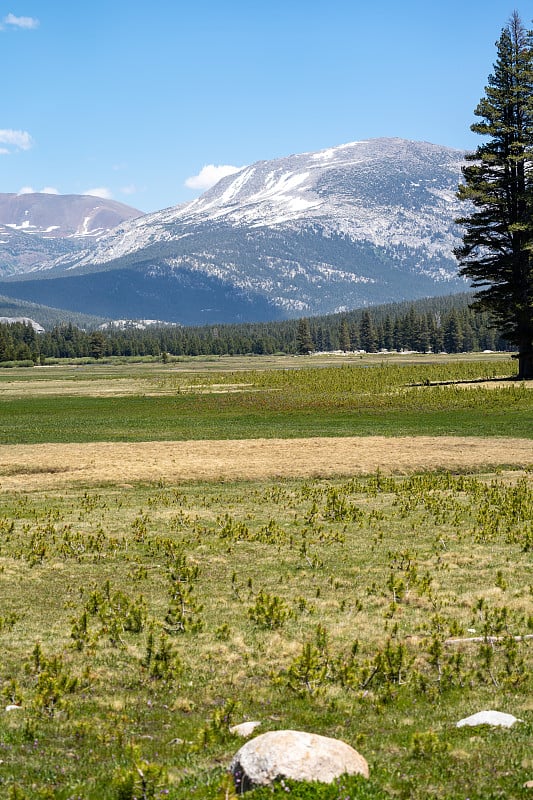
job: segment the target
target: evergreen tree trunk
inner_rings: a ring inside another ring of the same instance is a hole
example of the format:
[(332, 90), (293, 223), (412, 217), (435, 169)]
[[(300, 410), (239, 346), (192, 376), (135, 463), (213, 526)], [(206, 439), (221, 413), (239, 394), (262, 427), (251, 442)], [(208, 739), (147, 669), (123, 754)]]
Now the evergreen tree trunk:
[(527, 343), (524, 343), (520, 349), (519, 347), (518, 364), (518, 378), (521, 380), (533, 380), (533, 350), (527, 351)]

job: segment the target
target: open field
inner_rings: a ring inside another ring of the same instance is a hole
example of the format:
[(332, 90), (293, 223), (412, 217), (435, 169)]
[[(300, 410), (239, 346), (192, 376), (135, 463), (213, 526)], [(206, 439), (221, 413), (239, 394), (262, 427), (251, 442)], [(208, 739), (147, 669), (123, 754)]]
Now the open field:
[(0, 445), (0, 488), (12, 490), (55, 488), (72, 483), (84, 484), (127, 483), (138, 481), (172, 481), (180, 483), (193, 480), (223, 481), (243, 479), (258, 480), (279, 477), (318, 477), (365, 474), (380, 470), (386, 473), (405, 473), (428, 470), (477, 471), (511, 466), (515, 468), (533, 467), (533, 443), (531, 439), (464, 437), (370, 437), (228, 440), (167, 442)]
[[(531, 738), (533, 731), (533, 394), (527, 386), (496, 380), (512, 373), (509, 359), (459, 359), (449, 361), (309, 367), (307, 358), (286, 369), (275, 359), (231, 369), (225, 365), (129, 365), (14, 371), (0, 378), (0, 796), (13, 800), (168, 800), (234, 798), (224, 770), (243, 741), (229, 732), (229, 724), (259, 719), (262, 731), (294, 727), (340, 738), (355, 746), (370, 763), (370, 781), (350, 780), (329, 789), (293, 785), (251, 792), (250, 800), (286, 796), (335, 800), (523, 798), (532, 793), (522, 786), (533, 777)], [(508, 712), (523, 720), (510, 729), (456, 729), (456, 721), (485, 707)]]
[[(505, 472), (497, 476), (425, 474), (419, 476), (176, 484), (157, 483), (2, 492), (0, 514), (2, 693), (4, 704), (19, 704), (21, 709), (0, 714), (1, 782), (7, 797), (101, 800), (142, 797), (138, 768), (147, 776), (155, 798), (219, 798), (226, 766), (240, 743), (227, 729), (228, 721), (261, 720), (261, 729), (299, 728), (339, 737), (355, 745), (371, 764), (371, 783), (342, 797), (469, 798), (523, 797), (522, 784), (531, 777), (533, 643), (512, 638), (532, 633), (531, 525), (533, 490), (532, 474)], [(455, 721), (484, 707), (509, 712), (525, 721), (510, 730), (456, 730)], [(478, 634), (482, 642), (447, 645), (446, 640)], [(500, 637), (495, 644), (484, 643), (483, 636)]]
[(444, 361), (434, 358), (433, 362), (356, 364), (340, 362), (335, 366), (308, 366), (316, 363), (311, 359), (288, 359), (300, 367), (280, 368), (280, 358), (270, 368), (257, 368), (258, 359), (249, 360), (256, 368), (240, 368), (201, 372), (196, 361), (194, 371), (189, 371), (189, 363), (175, 367), (120, 365), (114, 370), (107, 365), (10, 371), (9, 377), (0, 376), (0, 441), (5, 444), (68, 442), (166, 441), (277, 438), (432, 435), (533, 438), (533, 395), (527, 383), (499, 380), (512, 373), (516, 365), (511, 360), (455, 359)]

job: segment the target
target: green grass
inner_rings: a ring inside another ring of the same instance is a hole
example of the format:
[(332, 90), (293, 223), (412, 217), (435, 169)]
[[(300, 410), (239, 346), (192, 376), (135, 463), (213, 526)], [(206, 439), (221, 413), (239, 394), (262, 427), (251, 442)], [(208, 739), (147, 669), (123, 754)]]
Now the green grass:
[(223, 402), (214, 403), (204, 398), (94, 398), (36, 399), (5, 402), (0, 408), (1, 415), (0, 434), (2, 443), (76, 442), (101, 441), (157, 441), (164, 440), (286, 438), (326, 436), (403, 435), (445, 435), (533, 437), (533, 393), (520, 397), (510, 409), (505, 401), (492, 405), (494, 390), (479, 398), (480, 407), (429, 409), (422, 404), (415, 409), (383, 409), (353, 408), (340, 411), (333, 406), (320, 411), (283, 409), (276, 411), (269, 409), (241, 407), (233, 401), (228, 409)]
[[(62, 385), (72, 386), (72, 373), (61, 373), (57, 378), (57, 393), (50, 396), (25, 390), (21, 381), (20, 397), (0, 396), (0, 436), (3, 443), (111, 441), (132, 441), (277, 437), (432, 434), (532, 437), (533, 393), (526, 387), (509, 384), (497, 388), (473, 385), (470, 389), (450, 382), (489, 379), (506, 372), (511, 363), (474, 361), (402, 366), (390, 365), (361, 368), (354, 366), (212, 372), (198, 375), (185, 372), (163, 372), (159, 369), (130, 373), (136, 392), (113, 397), (89, 396), (91, 381), (101, 380), (103, 374), (95, 368), (81, 375), (79, 396), (61, 395)], [(104, 378), (128, 377), (128, 371), (110, 372), (107, 366)]]
[[(533, 634), (533, 482), (531, 472), (491, 475), (424, 474), (392, 478), (380, 474), (354, 479), (90, 486), (0, 493), (0, 796), (13, 800), (233, 799), (226, 768), (242, 741), (229, 733), (229, 723), (259, 718), (262, 731), (292, 727), (340, 738), (355, 746), (370, 763), (370, 781), (344, 778), (333, 786), (294, 784), (253, 791), (249, 800), (286, 796), (308, 800), (454, 799), (489, 800), (527, 797), (523, 784), (532, 778), (533, 642), (513, 637)], [(3, 443), (111, 441), (386, 434), (532, 435), (533, 392), (524, 386), (464, 387), (460, 382), (491, 379), (513, 373), (510, 359), (427, 359), (423, 362), (334, 366), (305, 359), (174, 365), (114, 365), (11, 371), (0, 376), (0, 436)], [(456, 729), (456, 721), (485, 707), (510, 712), (524, 721), (509, 729)], [(101, 397), (102, 381), (130, 380), (121, 396)], [(451, 646), (446, 639), (472, 636), (472, 630), (485, 641)], [(41, 382), (55, 382), (51, 396), (37, 391)], [(13, 702), (22, 709), (3, 712)], [(38, 476), (39, 463), (27, 468)]]
[[(224, 770), (242, 742), (228, 732), (228, 723), (259, 718), (262, 731), (289, 727), (341, 738), (354, 746), (370, 761), (371, 781), (345, 780), (337, 787), (288, 785), (294, 798), (375, 798), (520, 798), (533, 769), (531, 753), (533, 654), (530, 641), (517, 642), (510, 637), (531, 632), (533, 484), (530, 476), (503, 472), (494, 476), (415, 475), (411, 477), (212, 484), (105, 486), (27, 493), (3, 492), (0, 498), (0, 563), (2, 591), (0, 609), (0, 693), (4, 704), (20, 702), (22, 710), (0, 713), (0, 793), (7, 798), (126, 800), (143, 797), (138, 769), (146, 776), (145, 797), (178, 799), (230, 797)], [(500, 709), (525, 720), (511, 729), (456, 729), (458, 719), (484, 708)], [(496, 644), (445, 645), (447, 637), (469, 637), (471, 631), (502, 637)], [(170, 592), (179, 588), (185, 614), (180, 628)], [(252, 792), (250, 800), (274, 796), (266, 790)]]

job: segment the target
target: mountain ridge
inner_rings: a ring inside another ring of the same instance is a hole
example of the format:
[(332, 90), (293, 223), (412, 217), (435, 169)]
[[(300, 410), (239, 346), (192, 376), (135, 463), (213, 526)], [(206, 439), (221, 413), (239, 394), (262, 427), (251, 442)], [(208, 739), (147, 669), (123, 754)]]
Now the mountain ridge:
[[(69, 281), (79, 309), (81, 301), (74, 277), (90, 275), (97, 295), (113, 288), (117, 316), (130, 318), (129, 307), (137, 309), (145, 301), (144, 317), (161, 318), (160, 305), (175, 309), (170, 320), (187, 324), (230, 321), (260, 310), (264, 318), (326, 313), (377, 303), (463, 291), (467, 284), (458, 277), (452, 250), (460, 242), (460, 230), (454, 221), (463, 211), (456, 196), (465, 153), (438, 145), (399, 139), (379, 139), (348, 143), (324, 150), (254, 163), (225, 178), (194, 201), (125, 221), (80, 252), (66, 253), (14, 283), (12, 278), (0, 286), (1, 293), (13, 295), (18, 287), (28, 301), (37, 299), (45, 279), (61, 285), (62, 303), (68, 303)], [(84, 309), (97, 314), (103, 311), (94, 305)], [(202, 282), (210, 288), (202, 293)]]
[(8, 193), (0, 193), (0, 223), (9, 228), (48, 238), (82, 237), (98, 235), (115, 227), (125, 220), (144, 215), (142, 211), (114, 200), (88, 195), (41, 193), (29, 193), (20, 194)]
[(104, 199), (89, 195), (60, 195), (44, 193), (0, 193), (0, 275), (19, 274), (53, 261), (63, 255), (72, 256), (79, 251), (87, 240), (94, 240), (126, 220), (142, 215), (140, 211), (117, 201)]
[[(293, 155), (268, 161), (258, 161), (221, 180), (193, 201), (147, 214), (120, 228), (125, 239), (119, 246), (114, 240), (114, 233), (102, 238), (86, 257), (92, 262), (103, 263), (131, 252), (130, 248), (142, 246), (157, 227), (162, 234), (165, 227), (182, 223), (185, 233), (190, 224), (224, 222), (236, 227), (247, 225), (254, 227), (283, 227), (304, 219), (306, 223), (328, 219), (328, 230), (383, 245), (385, 235), (395, 234), (394, 244), (405, 239), (405, 227), (411, 216), (408, 212), (420, 211), (428, 194), (445, 205), (460, 207), (455, 195), (464, 158), (463, 151), (422, 142), (383, 138), (345, 144), (320, 151)], [(421, 189), (420, 180), (433, 184), (417, 192), (403, 192), (401, 205), (391, 204), (391, 197), (383, 198), (383, 190), (398, 189), (398, 177), (404, 175), (411, 187)], [(370, 213), (369, 202), (372, 209), (395, 211), (392, 218), (379, 217), (383, 228), (380, 232), (376, 230), (375, 213)], [(429, 240), (428, 249), (434, 252), (449, 251), (444, 241)], [(441, 225), (451, 240), (458, 238), (450, 234), (453, 218)], [(428, 165), (433, 172), (440, 167), (439, 175), (420, 175), (420, 170)], [(405, 157), (406, 153), (411, 155), (411, 171), (407, 171)], [(435, 164), (435, 153), (446, 160), (444, 164)], [(327, 182), (328, 174), (333, 178), (333, 192)], [(366, 169), (365, 186), (360, 178)], [(310, 173), (315, 172), (315, 187)], [(395, 168), (384, 171), (384, 165)], [(342, 175), (331, 175), (341, 169)], [(412, 171), (417, 161), (416, 176)], [(380, 168), (378, 172), (373, 171), (377, 164)]]

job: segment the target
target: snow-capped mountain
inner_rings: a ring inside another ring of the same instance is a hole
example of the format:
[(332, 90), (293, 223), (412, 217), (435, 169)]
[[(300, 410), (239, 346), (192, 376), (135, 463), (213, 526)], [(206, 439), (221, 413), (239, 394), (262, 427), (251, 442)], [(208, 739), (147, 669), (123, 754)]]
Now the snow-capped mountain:
[(38, 271), (15, 285), (29, 299), (47, 303), (55, 294), (74, 308), (112, 316), (163, 318), (185, 323), (323, 313), (370, 304), (461, 291), (466, 285), (457, 278), (457, 266), (451, 250), (460, 242), (460, 231), (453, 221), (464, 211), (456, 197), (464, 153), (441, 146), (398, 139), (380, 139), (351, 143), (321, 151), (255, 163), (226, 178), (193, 202), (126, 221), (79, 253), (60, 256), (46, 272)]
[(86, 195), (59, 195), (44, 193), (28, 193), (22, 194), (0, 193), (0, 275), (17, 274), (53, 261), (62, 255), (78, 253), (88, 242), (108, 232), (124, 221), (140, 216), (142, 212), (119, 202)]

